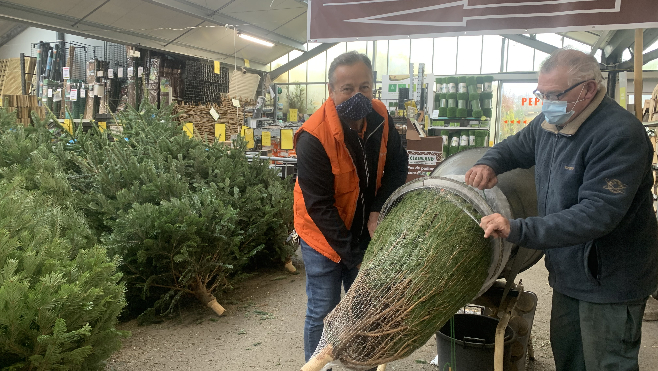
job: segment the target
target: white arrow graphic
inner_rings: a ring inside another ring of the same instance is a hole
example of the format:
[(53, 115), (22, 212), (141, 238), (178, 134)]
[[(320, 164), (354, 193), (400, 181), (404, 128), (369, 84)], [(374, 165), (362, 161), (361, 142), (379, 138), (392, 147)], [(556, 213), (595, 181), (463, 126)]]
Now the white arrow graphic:
[[(559, 16), (579, 14), (596, 13), (619, 12), (621, 5), (621, 0), (615, 0), (615, 8), (577, 10), (541, 13), (528, 13), (485, 15), (469, 17), (462, 17), (462, 20), (457, 22), (436, 22), (414, 21), (396, 21), (382, 19), (390, 17), (409, 14), (424, 12), (441, 9), (452, 8), (461, 6), (465, 10), (490, 8), (553, 5), (573, 3), (586, 3), (595, 2), (599, 0), (550, 0), (531, 2), (503, 3), (495, 4), (469, 5), (467, 0), (454, 1), (455, 2), (424, 7), (393, 12), (371, 16), (345, 20), (346, 22), (406, 25), (417, 26), (466, 26), (467, 21), (472, 20), (492, 19), (501, 18), (523, 18), (543, 16)], [(325, 6), (336, 6), (405, 1), (406, 0), (365, 0), (349, 2), (322, 4)]]

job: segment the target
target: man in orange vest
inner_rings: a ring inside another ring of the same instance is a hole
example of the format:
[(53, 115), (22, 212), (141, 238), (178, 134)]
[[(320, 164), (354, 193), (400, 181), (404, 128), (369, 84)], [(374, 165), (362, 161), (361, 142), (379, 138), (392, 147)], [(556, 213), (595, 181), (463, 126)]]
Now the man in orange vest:
[(294, 193), (294, 208), (295, 228), (299, 236), (306, 273), (306, 289), (308, 300), (304, 331), (305, 360), (309, 360), (316, 349), (322, 334), (324, 317), (340, 302), (341, 286), (347, 291), (356, 277), (366, 249), (376, 227), (381, 207), (394, 190), (404, 184), (407, 174), (407, 156), (393, 122), (384, 104), (373, 98), (373, 71), (369, 57), (355, 52), (348, 52), (339, 56), (331, 63), (328, 73), (328, 86), (329, 98), (304, 124), (294, 137), (298, 160), (298, 175)]

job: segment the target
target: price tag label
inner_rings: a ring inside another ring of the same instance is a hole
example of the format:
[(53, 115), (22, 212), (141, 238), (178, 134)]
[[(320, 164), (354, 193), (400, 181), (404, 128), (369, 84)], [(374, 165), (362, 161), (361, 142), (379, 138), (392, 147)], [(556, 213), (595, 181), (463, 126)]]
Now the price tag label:
[(112, 79), (114, 76), (114, 70), (112, 69), (108, 69), (108, 78)]
[(214, 106), (212, 109), (211, 107), (210, 113), (212, 117), (213, 117), (215, 121), (219, 119), (220, 115), (218, 113), (215, 109)]
[(234, 107), (238, 107), (239, 109), (240, 105), (240, 101), (237, 99), (232, 99), (232, 103)]
[(48, 98), (52, 98), (53, 96), (53, 90), (49, 88), (47, 91), (47, 96)]
[(73, 101), (77, 101), (78, 95), (78, 90), (76, 89), (71, 89), (70, 94), (70, 100)]
[(118, 68), (117, 73), (118, 78), (123, 78), (123, 68)]
[(138, 77), (141, 78), (143, 74), (144, 68), (140, 66), (139, 68), (138, 66)]
[(80, 98), (86, 98), (86, 91), (85, 89), (81, 89), (80, 92)]
[(133, 77), (134, 73), (134, 69), (133, 67), (129, 67), (127, 70), (128, 77), (127, 75), (128, 78)]
[(70, 67), (63, 67), (63, 79), (69, 79), (70, 77)]
[(268, 147), (266, 146), (271, 146), (271, 133), (267, 131), (263, 131), (261, 135), (261, 138), (262, 146)]
[(61, 89), (59, 89), (55, 91), (53, 95), (53, 101), (56, 102), (61, 101), (62, 99), (62, 93)]
[(96, 74), (97, 77), (103, 77), (104, 75), (104, 71), (97, 71)]
[(220, 74), (220, 70), (221, 64), (219, 61), (214, 61), (214, 73), (216, 74)]

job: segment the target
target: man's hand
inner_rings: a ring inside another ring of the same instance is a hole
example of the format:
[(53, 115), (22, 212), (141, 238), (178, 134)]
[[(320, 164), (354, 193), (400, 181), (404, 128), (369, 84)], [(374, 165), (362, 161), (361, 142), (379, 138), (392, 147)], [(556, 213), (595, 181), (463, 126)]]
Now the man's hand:
[(486, 216), (482, 218), (480, 224), (481, 228), (485, 231), (484, 237), (487, 238), (491, 236), (498, 238), (508, 238), (510, 231), (510, 224), (509, 220), (500, 214), (497, 213)]
[(465, 180), (466, 184), (482, 190), (491, 188), (497, 184), (497, 177), (495, 173), (492, 168), (486, 165), (476, 165), (471, 168), (465, 175)]
[(367, 223), (368, 230), (371, 238), (372, 238), (376, 229), (378, 224), (377, 224), (380, 213), (378, 212), (371, 212)]

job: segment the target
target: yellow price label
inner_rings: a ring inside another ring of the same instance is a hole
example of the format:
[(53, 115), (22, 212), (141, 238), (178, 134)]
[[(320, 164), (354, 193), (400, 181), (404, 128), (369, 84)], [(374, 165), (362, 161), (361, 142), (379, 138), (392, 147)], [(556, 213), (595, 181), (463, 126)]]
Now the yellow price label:
[(98, 122), (98, 127), (101, 132), (103, 132), (107, 129), (107, 125), (106, 122)]
[(221, 63), (218, 61), (214, 61), (214, 73), (216, 74), (220, 74)]
[(217, 141), (222, 142), (226, 141), (226, 124), (215, 124), (215, 137)]
[(261, 138), (262, 146), (266, 147), (272, 145), (271, 142), (271, 133), (267, 131), (263, 131), (261, 135)]
[(245, 139), (247, 142), (247, 148), (250, 149), (254, 148), (255, 144), (254, 139), (254, 130), (251, 128), (246, 128), (245, 131)]
[(293, 149), (293, 129), (281, 129), (281, 149), (285, 150), (289, 150)]
[(62, 126), (71, 134), (73, 134), (73, 124), (72, 120), (66, 118), (62, 124)]
[(297, 122), (298, 118), (298, 109), (289, 109), (289, 116), (288, 121), (291, 122)]
[(248, 59), (244, 59), (244, 61), (245, 67), (250, 68), (250, 61)]
[(183, 129), (188, 136), (188, 137), (192, 138), (194, 133), (194, 127), (193, 123), (186, 123), (185, 125), (184, 123)]

